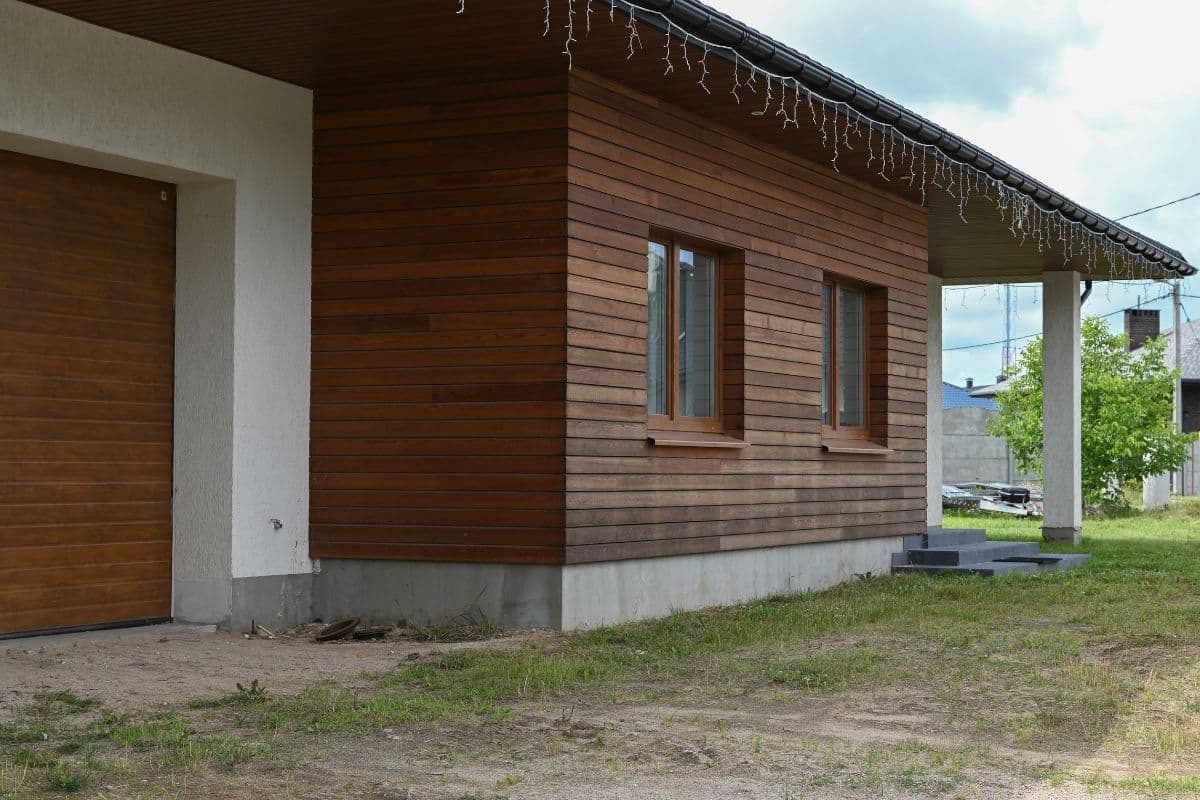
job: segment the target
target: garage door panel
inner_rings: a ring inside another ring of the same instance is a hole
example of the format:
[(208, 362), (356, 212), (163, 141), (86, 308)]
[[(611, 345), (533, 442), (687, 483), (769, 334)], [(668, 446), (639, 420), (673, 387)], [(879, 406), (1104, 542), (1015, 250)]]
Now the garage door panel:
[(50, 590), (43, 588), (33, 588), (11, 593), (6, 597), (0, 594), (0, 603), (7, 599), (16, 604), (27, 606), (54, 606), (58, 608), (86, 607), (96, 605), (99, 601), (104, 603), (141, 604), (146, 602), (143, 589), (144, 581), (114, 582), (65, 586)]
[(161, 541), (141, 542), (77, 544), (53, 546), (0, 547), (0, 569), (14, 570), (14, 574), (23, 570), (40, 570), (49, 568), (94, 566), (103, 568), (94, 574), (103, 575), (106, 571), (126, 565), (168, 562), (171, 553), (169, 544)]
[(155, 441), (140, 443), (125, 443), (66, 441), (10, 441), (2, 441), (3, 456), (5, 460), (19, 463), (23, 461), (41, 461), (77, 463), (111, 462), (118, 463), (137, 462), (156, 465), (161, 468), (170, 466), (172, 455), (170, 442)]
[(8, 375), (0, 370), (0, 396), (52, 397), (79, 401), (151, 403), (165, 405), (169, 410), (172, 399), (172, 388), (166, 385), (148, 385), (131, 381), (63, 379), (53, 376), (31, 375)]
[(173, 316), (170, 309), (165, 309), (160, 305), (107, 300), (84, 296), (12, 289), (0, 289), (0, 309), (16, 309), (60, 314), (66, 313), (95, 320), (165, 325), (173, 325)]
[(84, 218), (33, 209), (24, 209), (14, 204), (0, 202), (0, 234), (7, 232), (6, 238), (19, 246), (31, 246), (31, 239), (42, 240), (46, 244), (40, 245), (46, 253), (80, 254), (113, 260), (128, 260), (135, 263), (154, 263), (170, 253), (173, 248), (173, 240), (148, 236), (147, 226), (116, 222), (107, 222), (100, 218)]
[(0, 151), (0, 634), (161, 618), (170, 615), (174, 277), (174, 191), (165, 184)]
[(98, 544), (129, 542), (168, 541), (170, 537), (170, 523), (165, 522), (131, 522), (107, 523), (93, 522), (73, 524), (12, 526), (6, 529), (5, 538), (7, 546), (16, 547)]
[(59, 309), (52, 311), (41, 311), (30, 309), (7, 309), (0, 316), (0, 330), (35, 333), (75, 338), (83, 337), (95, 341), (110, 341), (146, 344), (158, 344), (162, 342), (164, 328), (171, 328), (171, 323), (147, 323), (124, 319), (105, 319), (86, 316), (72, 309), (68, 300)]
[[(164, 572), (163, 567), (167, 562), (141, 562), (97, 567), (92, 569), (82, 569), (78, 567), (54, 567), (12, 571), (12, 581), (0, 591), (0, 614), (18, 610), (20, 603), (28, 603), (34, 592), (43, 591), (43, 597), (52, 599), (52, 592), (76, 586), (101, 586), (113, 584), (154, 584), (169, 579), (169, 571)], [(94, 604), (100, 601), (96, 597), (91, 597), (86, 604)]]
[(54, 482), (50, 483), (7, 483), (0, 486), (0, 514), (5, 506), (89, 502), (151, 502), (169, 500), (171, 495), (171, 486), (168, 481), (153, 482), (103, 483), (99, 482), (77, 483)]
[(110, 259), (74, 258), (67, 254), (52, 255), (27, 248), (7, 246), (0, 239), (0, 259), (8, 268), (0, 274), (0, 287), (50, 292), (70, 296), (94, 297), (153, 304), (171, 296), (173, 274), (167, 274), (153, 264), (141, 265)]
[(161, 502), (143, 502), (139, 503), (82, 503), (74, 504), (60, 503), (53, 506), (7, 506), (4, 510), (6, 525), (18, 527), (41, 524), (81, 524), (132, 521), (170, 521), (170, 504)]
[(54, 240), (52, 246), (44, 246), (40, 251), (53, 272), (53, 263), (59, 255), (71, 255), (103, 262), (116, 262), (133, 266), (151, 266), (170, 255), (167, 249), (140, 248), (128, 243), (117, 240), (91, 236), (83, 236), (66, 231), (47, 228), (0, 223), (0, 236), (14, 246), (34, 249), (50, 235)]
[[(62, 483), (95, 482), (109, 483), (161, 481), (162, 470), (169, 465), (165, 463), (130, 461), (72, 462), (54, 461), (7, 461), (0, 461), (0, 483)], [(114, 457), (121, 457), (121, 453), (113, 453)]]
[(169, 200), (150, 208), (143, 203), (119, 205), (123, 200), (130, 201), (142, 199), (138, 197), (121, 198), (117, 192), (109, 192), (105, 197), (79, 196), (70, 198), (58, 205), (53, 192), (33, 182), (9, 192), (9, 202), (0, 202), (0, 219), (33, 226), (45, 226), (68, 216), (74, 223), (71, 227), (93, 229), (98, 235), (133, 241), (161, 243), (164, 239), (164, 228), (171, 223), (172, 209)]
[[(170, 388), (173, 380), (173, 370), (160, 364), (120, 363), (90, 359), (78, 359), (61, 356), (50, 356), (0, 351), (0, 374), (19, 376), (48, 377), (85, 380), (104, 379)], [(0, 347), (4, 344), (0, 336)]]
[(0, 329), (0, 339), (4, 344), (4, 350), (78, 359), (159, 365), (165, 374), (166, 368), (161, 366), (164, 360), (170, 358), (172, 351), (172, 343), (153, 344), (67, 336)]
[(7, 439), (19, 439), (49, 441), (100, 441), (122, 443), (152, 442), (161, 440), (165, 428), (168, 434), (172, 426), (168, 423), (114, 422), (98, 420), (74, 420), (11, 418), (0, 417), (0, 441)]
[(171, 405), (161, 403), (141, 403), (125, 401), (93, 401), (69, 399), (58, 400), (46, 395), (36, 396), (0, 397), (0, 418), (28, 418), (36, 416), (58, 420), (88, 420), (122, 422), (153, 422), (171, 424)]
[[(131, 601), (110, 601), (102, 595), (92, 594), (93, 604), (81, 606), (68, 606), (56, 605), (51, 608), (40, 608), (30, 611), (4, 613), (0, 609), (0, 630), (13, 631), (43, 631), (71, 627), (107, 624), (113, 622), (150, 620), (161, 619), (170, 615), (170, 585), (167, 581), (154, 584), (142, 584), (154, 589), (157, 594), (164, 594), (166, 599)], [(54, 602), (52, 596), (48, 602)], [(35, 605), (36, 601), (28, 604)]]

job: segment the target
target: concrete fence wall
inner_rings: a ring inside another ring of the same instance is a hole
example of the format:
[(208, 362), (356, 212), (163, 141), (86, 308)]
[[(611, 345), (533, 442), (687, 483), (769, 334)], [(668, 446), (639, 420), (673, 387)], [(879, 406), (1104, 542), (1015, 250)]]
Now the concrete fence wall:
[(1183, 467), (1182, 474), (1183, 479), (1180, 494), (1187, 496), (1200, 496), (1200, 442), (1193, 442), (1190, 446), (1190, 457)]
[(998, 415), (995, 411), (973, 407), (943, 409), (943, 436), (944, 482), (950, 484), (969, 482), (993, 482), (1020, 483), (1036, 479), (1036, 477), (1018, 471), (1009, 453), (1004, 439), (991, 436), (988, 432), (988, 423)]

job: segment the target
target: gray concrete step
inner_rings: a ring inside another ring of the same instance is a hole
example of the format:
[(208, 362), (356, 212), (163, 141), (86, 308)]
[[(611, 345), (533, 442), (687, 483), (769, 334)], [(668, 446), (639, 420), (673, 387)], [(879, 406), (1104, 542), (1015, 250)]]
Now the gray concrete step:
[(926, 547), (942, 547), (982, 543), (986, 540), (986, 529), (949, 528), (928, 532)]
[(1006, 558), (1022, 556), (1038, 556), (1040, 552), (1038, 544), (1034, 542), (985, 541), (976, 543), (951, 546), (918, 548), (907, 551), (910, 564), (934, 566), (956, 566), (996, 561)]
[(897, 574), (914, 573), (964, 575), (972, 574), (988, 577), (1011, 574), (1031, 574), (1039, 571), (1038, 564), (1024, 562), (994, 561), (953, 565), (909, 564), (893, 567), (893, 572)]
[[(1027, 563), (1035, 563), (1039, 572), (1067, 570), (1079, 566), (1090, 561), (1092, 555), (1083, 553), (1074, 553), (1070, 554), (1040, 554), (1036, 562), (1023, 562)], [(1005, 559), (1006, 563), (1022, 563), (1019, 556), (1012, 559)]]

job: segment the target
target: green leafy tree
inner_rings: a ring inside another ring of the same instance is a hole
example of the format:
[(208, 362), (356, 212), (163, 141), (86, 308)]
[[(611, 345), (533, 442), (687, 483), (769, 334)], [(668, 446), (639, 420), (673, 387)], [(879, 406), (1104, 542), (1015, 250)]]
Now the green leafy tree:
[[(1121, 483), (1177, 470), (1187, 459), (1187, 447), (1196, 434), (1177, 434), (1173, 423), (1172, 406), (1176, 373), (1164, 363), (1165, 339), (1147, 341), (1141, 357), (1128, 352), (1126, 335), (1111, 333), (1101, 319), (1087, 316), (1082, 323), (1082, 480), (1085, 502), (1092, 504), (1122, 504)], [(989, 433), (1006, 439), (1020, 468), (1043, 476), (1043, 342), (1039, 336), (1024, 349), (1015, 364), (1008, 391), (997, 394), (1000, 414), (989, 426)]]

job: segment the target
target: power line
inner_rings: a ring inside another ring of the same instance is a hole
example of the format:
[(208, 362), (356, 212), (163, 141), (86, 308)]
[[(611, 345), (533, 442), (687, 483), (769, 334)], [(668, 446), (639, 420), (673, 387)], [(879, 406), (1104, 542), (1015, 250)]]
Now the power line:
[(1116, 218), (1114, 221), (1120, 221), (1134, 217), (1200, 197), (1200, 191), (1195, 193), (1148, 208)]
[[(942, 348), (946, 351), (959, 351), (1001, 345), (1005, 343), (1006, 339), (1001, 339), (996, 341), (946, 348)], [(1101, 315), (1097, 315), (1099, 318), (1104, 319), (1124, 313), (1126, 309), (1122, 308)], [(1010, 341), (1022, 341), (1034, 338), (1041, 335), (1041, 332), (1018, 337), (1013, 337)], [(1143, 301), (1150, 304), (1164, 299), (1168, 299), (1172, 297), (1172, 293), (1167, 293), (1157, 297)], [(1191, 295), (1185, 295), (1188, 297), (1196, 297)]]

